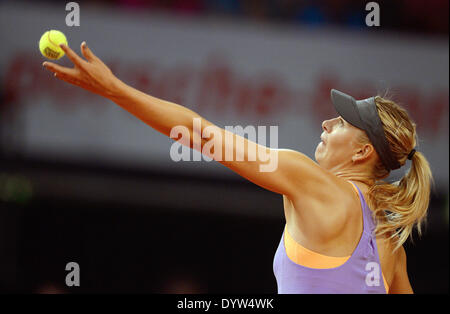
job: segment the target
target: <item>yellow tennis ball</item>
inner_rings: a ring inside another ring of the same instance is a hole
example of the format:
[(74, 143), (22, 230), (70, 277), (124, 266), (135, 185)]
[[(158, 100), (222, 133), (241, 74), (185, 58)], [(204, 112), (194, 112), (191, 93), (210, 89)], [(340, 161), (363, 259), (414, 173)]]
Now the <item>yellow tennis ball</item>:
[(41, 37), (39, 43), (39, 49), (43, 56), (49, 59), (55, 60), (59, 59), (65, 55), (64, 51), (58, 45), (63, 44), (68, 45), (67, 40), (64, 34), (57, 30), (49, 30), (44, 33)]

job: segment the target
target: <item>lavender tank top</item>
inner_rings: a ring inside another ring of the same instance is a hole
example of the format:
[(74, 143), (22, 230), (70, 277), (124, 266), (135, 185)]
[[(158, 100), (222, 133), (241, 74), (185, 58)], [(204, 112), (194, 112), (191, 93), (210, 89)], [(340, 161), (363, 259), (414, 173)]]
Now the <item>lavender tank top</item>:
[(363, 217), (363, 232), (356, 248), (348, 260), (343, 264), (335, 268), (321, 269), (310, 268), (305, 266), (300, 265), (294, 262), (287, 256), (284, 244), (284, 231), (274, 257), (273, 268), (277, 283), (278, 293), (281, 294), (353, 294), (374, 293), (385, 294), (386, 290), (383, 283), (381, 264), (379, 258), (378, 250), (374, 233), (375, 225), (371, 212), (360, 189), (355, 185), (358, 191), (362, 209)]

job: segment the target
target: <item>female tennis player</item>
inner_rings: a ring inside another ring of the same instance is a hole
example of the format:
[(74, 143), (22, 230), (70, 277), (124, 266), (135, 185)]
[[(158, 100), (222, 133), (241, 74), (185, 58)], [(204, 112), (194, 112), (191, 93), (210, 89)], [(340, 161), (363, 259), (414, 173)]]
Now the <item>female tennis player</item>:
[[(403, 244), (411, 235), (414, 227), (420, 232), (428, 208), (432, 178), (430, 167), (423, 154), (415, 150), (417, 138), (415, 125), (405, 110), (392, 101), (378, 96), (356, 101), (353, 97), (332, 89), (330, 98), (339, 116), (322, 122), (321, 141), (315, 150), (315, 162), (300, 152), (287, 149), (274, 149), (256, 144), (257, 148), (263, 150), (268, 154), (276, 152), (278, 156), (278, 167), (272, 172), (259, 172), (262, 160), (249, 161), (246, 148), (244, 161), (227, 161), (223, 158), (216, 158), (219, 162), (255, 184), (283, 196), (286, 224), (274, 260), (273, 266), (279, 293), (413, 293), (407, 273), (407, 261)], [(57, 78), (108, 98), (162, 134), (169, 136), (172, 129), (177, 126), (185, 126), (191, 134), (189, 141), (182, 144), (198, 150), (210, 139), (200, 137), (206, 127), (212, 128), (225, 138), (228, 131), (216, 126), (188, 108), (150, 96), (122, 82), (111, 71), (83, 42), (81, 48), (82, 57), (78, 55), (68, 46), (60, 45), (75, 66), (69, 69), (50, 62), (44, 62), (44, 67), (54, 73)], [(400, 181), (393, 183), (382, 181), (394, 170), (404, 165), (408, 159), (412, 161), (410, 169)], [(201, 128), (198, 142), (194, 144), (193, 118), (201, 118)], [(224, 152), (231, 148), (235, 157), (237, 135), (233, 134), (233, 142), (218, 143)], [(244, 138), (240, 138), (248, 149), (254, 143)]]

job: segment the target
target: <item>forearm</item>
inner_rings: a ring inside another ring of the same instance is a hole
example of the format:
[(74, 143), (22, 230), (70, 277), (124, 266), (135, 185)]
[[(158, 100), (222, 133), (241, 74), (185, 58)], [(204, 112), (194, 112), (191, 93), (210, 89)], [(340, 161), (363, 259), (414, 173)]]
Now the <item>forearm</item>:
[[(124, 109), (132, 114), (142, 121), (156, 130), (169, 137), (173, 127), (178, 126), (186, 126), (192, 135), (193, 121), (194, 118), (201, 118), (201, 116), (189, 109), (180, 105), (154, 97), (138, 90), (120, 81), (119, 81), (115, 92), (110, 96), (107, 97)], [(202, 129), (204, 122), (207, 121), (202, 121)]]

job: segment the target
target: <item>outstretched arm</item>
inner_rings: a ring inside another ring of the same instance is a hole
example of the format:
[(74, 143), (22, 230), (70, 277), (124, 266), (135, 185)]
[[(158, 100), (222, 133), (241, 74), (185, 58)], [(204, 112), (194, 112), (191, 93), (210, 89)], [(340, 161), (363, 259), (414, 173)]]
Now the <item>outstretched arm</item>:
[[(220, 144), (221, 150), (220, 158), (214, 158), (224, 165), (250, 181), (268, 190), (285, 195), (292, 199), (299, 195), (302, 191), (310, 197), (320, 197), (324, 190), (324, 184), (330, 183), (330, 175), (305, 155), (296, 151), (284, 149), (273, 149), (257, 144), (237, 135), (218, 127), (187, 108), (177, 104), (159, 99), (144, 93), (126, 84), (115, 77), (111, 71), (83, 42), (81, 46), (82, 58), (67, 46), (61, 45), (67, 56), (74, 63), (74, 68), (66, 68), (50, 62), (44, 62), (44, 66), (53, 73), (57, 78), (80, 87), (107, 98), (111, 100), (150, 126), (165, 135), (170, 136), (171, 130), (177, 126), (186, 127), (190, 133), (190, 143), (181, 143), (194, 149), (203, 148), (204, 144), (211, 139), (201, 137), (206, 127), (214, 134), (213, 138)], [(225, 152), (232, 151), (232, 156), (236, 156), (238, 150), (237, 139), (244, 143), (243, 161), (226, 161)], [(275, 170), (268, 172), (262, 172), (260, 167), (267, 165), (267, 156), (274, 157), (278, 160)], [(260, 155), (256, 154), (256, 160), (252, 161), (248, 158), (250, 147), (266, 154), (266, 160), (261, 160)], [(196, 117), (201, 119), (201, 126), (194, 137), (193, 121)], [(234, 141), (225, 141), (226, 136), (232, 136)], [(193, 143), (196, 137), (200, 143)], [(216, 149), (216, 141), (213, 148)]]

